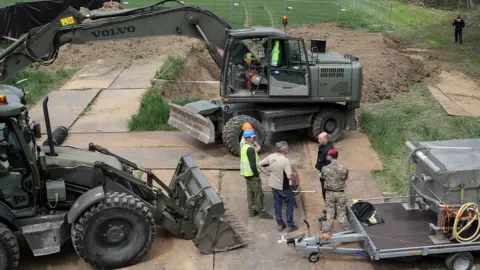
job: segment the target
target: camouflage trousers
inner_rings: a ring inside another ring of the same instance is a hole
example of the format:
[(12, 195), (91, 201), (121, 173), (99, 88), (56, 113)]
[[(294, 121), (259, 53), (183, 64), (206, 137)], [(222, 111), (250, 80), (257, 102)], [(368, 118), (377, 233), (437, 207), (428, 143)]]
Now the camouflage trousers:
[(336, 210), (338, 220), (340, 223), (343, 230), (348, 230), (348, 222), (346, 208), (346, 204), (347, 200), (344, 192), (326, 191), (326, 212), (327, 218), (326, 225), (325, 229), (333, 230), (333, 223)]
[(249, 177), (245, 177), (246, 183), (247, 197), (247, 201), (250, 215), (251, 214), (258, 213), (263, 214), (267, 213), (266, 212), (264, 208), (264, 193), (263, 193), (261, 180), (259, 176), (253, 176)]

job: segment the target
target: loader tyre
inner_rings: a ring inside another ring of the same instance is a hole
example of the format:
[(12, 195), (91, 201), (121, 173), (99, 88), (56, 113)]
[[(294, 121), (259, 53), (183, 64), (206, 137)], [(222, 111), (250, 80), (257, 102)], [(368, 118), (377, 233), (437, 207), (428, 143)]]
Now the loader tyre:
[(317, 140), (320, 133), (326, 131), (329, 135), (329, 142), (333, 143), (339, 140), (343, 133), (345, 125), (344, 113), (336, 108), (326, 108), (314, 115), (311, 128), (309, 130), (309, 134), (312, 139)]
[(19, 246), (17, 240), (11, 230), (4, 224), (0, 223), (0, 270), (16, 270), (18, 266), (19, 262), (20, 253), (19, 252)]
[(78, 255), (95, 269), (100, 268), (114, 269), (121, 268), (136, 264), (145, 256), (152, 245), (155, 237), (156, 227), (152, 213), (150, 211), (144, 203), (134, 196), (123, 193), (114, 192), (112, 193), (107, 193), (104, 199), (87, 209), (76, 221), (72, 227), (71, 234), (73, 245)]
[(240, 156), (240, 143), (242, 132), (242, 126), (245, 122), (249, 122), (253, 127), (255, 132), (256, 138), (256, 142), (261, 146), (263, 146), (265, 139), (265, 133), (264, 129), (262, 125), (259, 121), (254, 118), (247, 115), (238, 115), (229, 119), (225, 125), (222, 132), (222, 139), (224, 144), (231, 153), (236, 156)]

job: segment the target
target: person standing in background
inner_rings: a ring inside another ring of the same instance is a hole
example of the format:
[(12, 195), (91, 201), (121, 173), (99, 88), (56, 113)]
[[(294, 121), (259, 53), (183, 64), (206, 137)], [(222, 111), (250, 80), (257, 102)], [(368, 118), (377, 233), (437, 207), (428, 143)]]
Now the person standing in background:
[(458, 17), (452, 22), (452, 26), (454, 26), (455, 43), (457, 43), (457, 40), (461, 45), (463, 41), (462, 36), (463, 28), (465, 27), (465, 23), (463, 19), (462, 19), (459, 14)]

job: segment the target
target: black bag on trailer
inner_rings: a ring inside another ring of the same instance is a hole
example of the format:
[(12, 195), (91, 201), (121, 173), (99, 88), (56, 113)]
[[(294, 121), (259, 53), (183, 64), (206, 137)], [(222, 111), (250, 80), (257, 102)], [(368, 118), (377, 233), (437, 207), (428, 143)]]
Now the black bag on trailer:
[(370, 226), (371, 225), (379, 224), (380, 223), (384, 223), (383, 219), (375, 208), (371, 203), (362, 201), (355, 201), (351, 208), (354, 214), (359, 221), (364, 223)]

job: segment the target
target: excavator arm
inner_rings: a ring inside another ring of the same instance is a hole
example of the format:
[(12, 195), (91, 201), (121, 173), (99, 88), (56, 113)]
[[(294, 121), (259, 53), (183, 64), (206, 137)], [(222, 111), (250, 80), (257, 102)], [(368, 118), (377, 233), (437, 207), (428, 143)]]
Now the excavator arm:
[[(211, 12), (196, 6), (186, 5), (174, 0), (167, 0), (145, 7), (115, 11), (99, 12), (86, 16), (75, 9), (70, 7), (65, 10), (53, 21), (43, 26), (32, 29), (0, 54), (0, 82), (15, 74), (34, 63), (39, 63), (43, 65), (48, 65), (54, 62), (58, 54), (60, 47), (67, 43), (76, 44), (114, 40), (131, 39), (154, 36), (175, 35), (194, 37), (204, 41), (209, 52), (218, 66), (222, 67), (222, 58), (218, 50), (224, 48), (231, 26), (225, 21)], [(164, 4), (175, 1), (178, 5), (172, 7)]]

